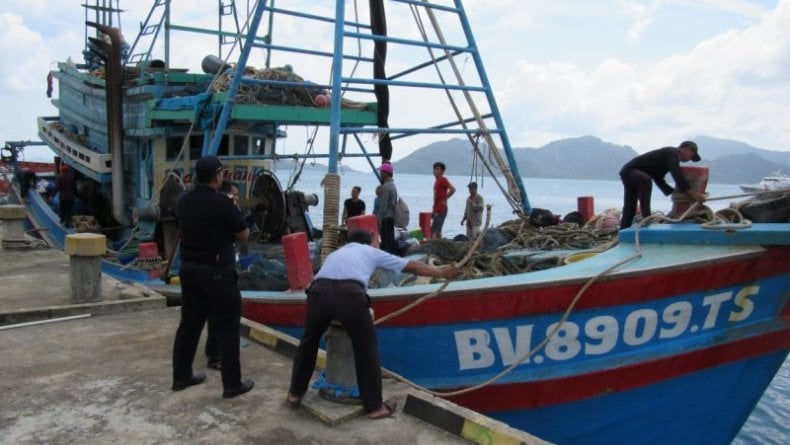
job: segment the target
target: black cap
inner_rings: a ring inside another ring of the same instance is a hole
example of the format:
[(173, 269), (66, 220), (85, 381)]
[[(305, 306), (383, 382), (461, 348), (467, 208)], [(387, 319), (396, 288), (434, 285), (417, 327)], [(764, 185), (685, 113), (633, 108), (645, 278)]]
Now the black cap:
[(698, 147), (696, 143), (692, 141), (683, 141), (679, 146), (679, 148), (686, 148), (691, 150), (692, 152), (692, 161), (696, 162), (700, 162), (701, 158), (698, 153)]
[(197, 160), (195, 168), (197, 173), (201, 173), (208, 174), (217, 173), (222, 172), (223, 166), (220, 160), (215, 156), (204, 156)]
[(368, 245), (372, 244), (372, 238), (370, 232), (366, 230), (360, 229), (356, 229), (351, 232), (348, 236), (348, 242), (354, 242)]

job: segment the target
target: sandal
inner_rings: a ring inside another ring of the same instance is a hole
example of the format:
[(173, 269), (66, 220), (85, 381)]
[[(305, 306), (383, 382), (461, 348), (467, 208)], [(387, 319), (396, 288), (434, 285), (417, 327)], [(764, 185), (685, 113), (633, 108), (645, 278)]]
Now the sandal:
[(297, 408), (300, 406), (302, 398), (294, 395), (290, 393), (288, 393), (286, 400), (287, 405), (291, 408)]
[(368, 415), (368, 418), (375, 420), (387, 418), (392, 417), (396, 413), (398, 405), (397, 401), (393, 399), (389, 399), (386, 401), (384, 401), (382, 405), (389, 411), (385, 414), (382, 414), (374, 416)]

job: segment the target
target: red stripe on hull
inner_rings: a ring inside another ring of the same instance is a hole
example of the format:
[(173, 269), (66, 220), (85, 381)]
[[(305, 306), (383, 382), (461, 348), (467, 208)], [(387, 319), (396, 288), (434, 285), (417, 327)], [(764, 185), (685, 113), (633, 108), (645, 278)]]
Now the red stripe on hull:
[[(675, 268), (655, 273), (639, 273), (619, 278), (603, 278), (588, 289), (577, 304), (576, 310), (631, 304), (663, 298), (668, 296), (721, 288), (787, 272), (787, 249), (772, 248), (759, 255), (679, 269)], [(520, 317), (539, 314), (562, 312), (567, 308), (584, 283), (569, 284), (559, 284), (552, 286), (529, 287), (496, 291), (483, 289), (481, 294), (445, 294), (428, 301), (384, 324), (392, 327), (430, 324), (440, 324)], [(256, 301), (248, 300), (243, 303), (243, 313), (245, 317), (258, 322), (274, 326), (301, 326), (304, 321), (305, 306), (303, 302), (292, 304), (264, 300)], [(377, 317), (392, 313), (412, 302), (417, 296), (373, 301)]]
[(599, 395), (638, 388), (712, 367), (790, 348), (790, 328), (780, 331), (669, 357), (587, 374), (532, 382), (497, 384), (485, 387), (467, 394), (447, 398), (455, 403), (483, 412), (499, 411), (540, 407), (581, 400)]

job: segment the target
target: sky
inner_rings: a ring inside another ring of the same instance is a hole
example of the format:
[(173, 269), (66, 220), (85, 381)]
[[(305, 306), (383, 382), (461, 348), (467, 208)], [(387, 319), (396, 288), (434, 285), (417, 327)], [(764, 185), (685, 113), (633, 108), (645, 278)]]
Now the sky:
[[(651, 0), (466, 0), (464, 4), (513, 147), (539, 147), (554, 140), (589, 135), (642, 152), (701, 135), (742, 141), (759, 148), (790, 151), (790, 36), (790, 0)], [(77, 62), (82, 62), (84, 12), (80, 6), (85, 0), (0, 0), (0, 135), (1, 140), (37, 140), (36, 117), (57, 114), (46, 94), (46, 73), (68, 57)], [(120, 6), (127, 10), (122, 21), (127, 38), (148, 13), (148, 2), (124, 0)], [(187, 24), (216, 19), (189, 11), (182, 18)], [(311, 30), (280, 29), (324, 42), (326, 36), (311, 35)], [(308, 0), (316, 10), (332, 11), (331, 3), (321, 0)], [(395, 161), (418, 147), (407, 147), (394, 153)], [(191, 51), (185, 44), (175, 57), (186, 60)], [(189, 0), (186, 5), (216, 4), (216, 0)], [(31, 149), (27, 159), (38, 157), (41, 152)], [(404, 17), (390, 17), (391, 28)]]

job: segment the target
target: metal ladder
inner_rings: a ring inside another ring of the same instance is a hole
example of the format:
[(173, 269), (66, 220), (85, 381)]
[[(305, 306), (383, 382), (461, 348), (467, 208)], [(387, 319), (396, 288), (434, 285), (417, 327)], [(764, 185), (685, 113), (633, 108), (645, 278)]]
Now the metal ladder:
[(129, 50), (127, 59), (124, 62), (125, 65), (135, 65), (140, 63), (149, 61), (153, 47), (159, 35), (167, 13), (169, 5), (169, 0), (156, 0), (153, 5), (148, 14), (145, 21), (141, 26), (140, 30)]

